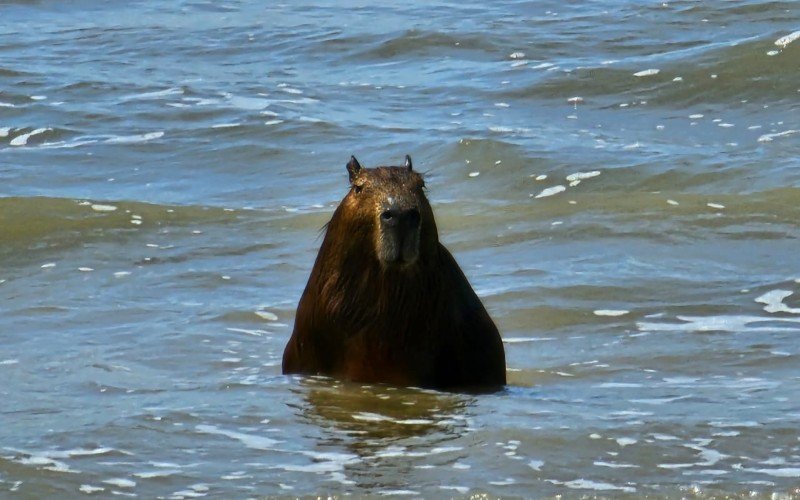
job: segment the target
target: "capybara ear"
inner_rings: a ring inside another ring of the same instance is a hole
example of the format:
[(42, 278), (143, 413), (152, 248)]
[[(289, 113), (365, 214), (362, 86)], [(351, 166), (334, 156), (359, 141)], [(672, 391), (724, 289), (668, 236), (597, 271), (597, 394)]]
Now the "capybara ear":
[(354, 181), (361, 169), (362, 168), (355, 156), (351, 156), (350, 160), (346, 166), (349, 173), (349, 180), (351, 184)]
[(410, 155), (407, 154), (405, 157), (405, 167), (408, 171), (412, 171), (412, 161)]

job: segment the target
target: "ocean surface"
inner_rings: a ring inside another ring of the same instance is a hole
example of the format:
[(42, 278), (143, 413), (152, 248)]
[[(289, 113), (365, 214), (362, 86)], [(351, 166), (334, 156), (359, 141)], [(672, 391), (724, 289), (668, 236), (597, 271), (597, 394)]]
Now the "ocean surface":
[[(142, 497), (165, 498), (354, 495), (578, 497), (800, 498), (800, 2), (767, 0), (403, 2), (86, 1), (21, 0), (0, 2), (0, 498)], [(503, 334), (507, 357), (509, 387), (495, 394), (469, 395), (281, 375), (280, 359), (327, 220), (348, 188), (345, 165), (352, 153), (366, 166), (401, 164), (406, 153), (426, 178), (442, 241), (451, 249)]]

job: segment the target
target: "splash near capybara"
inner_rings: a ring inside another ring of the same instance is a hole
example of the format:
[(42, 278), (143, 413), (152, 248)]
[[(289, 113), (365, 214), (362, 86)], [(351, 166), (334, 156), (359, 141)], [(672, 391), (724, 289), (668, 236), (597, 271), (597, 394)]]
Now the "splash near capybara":
[(424, 178), (413, 169), (410, 157), (406, 156), (405, 165), (363, 168), (353, 156), (347, 165), (351, 187), (327, 225), (324, 239), (297, 309), (294, 330), (283, 354), (283, 372), (326, 375), (352, 381), (445, 389), (502, 387), (506, 381), (504, 348), (498, 330), (450, 252), (440, 243), (432, 209), (426, 197)]

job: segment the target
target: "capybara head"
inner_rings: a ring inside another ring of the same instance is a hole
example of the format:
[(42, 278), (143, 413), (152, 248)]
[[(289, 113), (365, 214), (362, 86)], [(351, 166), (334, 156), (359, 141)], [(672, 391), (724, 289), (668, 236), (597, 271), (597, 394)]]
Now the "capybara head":
[(404, 166), (380, 167), (369, 169), (362, 168), (354, 156), (347, 165), (351, 187), (341, 205), (341, 216), (349, 221), (351, 227), (358, 228), (359, 232), (370, 231), (369, 237), (374, 243), (375, 256), (384, 269), (401, 269), (415, 264), (426, 251), (433, 251), (438, 240), (432, 210), (424, 192), (425, 183), (421, 175), (413, 170), (411, 159), (407, 154)]

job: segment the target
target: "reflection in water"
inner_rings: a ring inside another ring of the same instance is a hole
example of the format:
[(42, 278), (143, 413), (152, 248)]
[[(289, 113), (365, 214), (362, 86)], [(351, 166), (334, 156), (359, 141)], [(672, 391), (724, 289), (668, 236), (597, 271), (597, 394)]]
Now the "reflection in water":
[[(411, 388), (402, 388), (380, 385), (364, 385), (344, 382), (322, 377), (307, 377), (296, 388), (304, 402), (295, 408), (297, 414), (308, 423), (321, 430), (318, 446), (322, 448), (340, 449), (345, 448), (359, 458), (350, 461), (345, 468), (345, 475), (360, 487), (397, 491), (409, 487), (404, 480), (405, 473), (412, 469), (423, 469), (453, 464), (468, 453), (468, 449), (448, 444), (472, 430), (469, 408), (476, 400), (468, 395), (447, 393)], [(380, 467), (381, 475), (376, 475), (376, 466)]]

